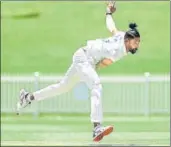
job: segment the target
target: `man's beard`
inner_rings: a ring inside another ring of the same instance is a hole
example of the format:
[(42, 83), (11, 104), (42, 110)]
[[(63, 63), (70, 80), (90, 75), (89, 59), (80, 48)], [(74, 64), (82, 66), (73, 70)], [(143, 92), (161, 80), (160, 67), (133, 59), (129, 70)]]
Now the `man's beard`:
[(129, 52), (133, 54), (135, 54), (137, 52), (138, 48), (133, 48), (135, 49), (129, 49)]

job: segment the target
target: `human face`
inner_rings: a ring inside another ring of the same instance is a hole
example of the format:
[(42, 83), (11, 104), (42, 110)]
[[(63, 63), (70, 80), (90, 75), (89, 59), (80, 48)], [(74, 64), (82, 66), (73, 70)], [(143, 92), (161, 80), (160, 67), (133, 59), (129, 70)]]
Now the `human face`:
[(138, 50), (140, 42), (140, 38), (136, 37), (134, 39), (130, 39), (128, 45), (129, 43), (129, 52), (133, 53), (132, 54), (136, 53), (137, 49)]

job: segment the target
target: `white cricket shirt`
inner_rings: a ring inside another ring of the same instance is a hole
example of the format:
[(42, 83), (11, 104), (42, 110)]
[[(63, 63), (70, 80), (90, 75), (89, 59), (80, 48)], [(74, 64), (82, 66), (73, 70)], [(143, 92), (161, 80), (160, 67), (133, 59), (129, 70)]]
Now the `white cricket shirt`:
[(99, 39), (87, 41), (87, 55), (92, 58), (94, 63), (92, 64), (97, 64), (97, 63), (105, 58), (111, 59), (114, 62), (120, 59), (126, 55), (128, 55), (127, 54), (124, 42), (124, 38), (125, 32), (118, 32), (118, 33), (111, 37), (104, 39)]

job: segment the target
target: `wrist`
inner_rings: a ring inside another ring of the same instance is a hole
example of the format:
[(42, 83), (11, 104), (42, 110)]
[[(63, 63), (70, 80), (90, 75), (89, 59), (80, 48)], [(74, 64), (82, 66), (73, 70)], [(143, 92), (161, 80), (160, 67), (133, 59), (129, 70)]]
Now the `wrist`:
[(106, 15), (112, 15), (112, 13), (109, 7), (107, 7), (106, 10)]
[(106, 15), (112, 15), (112, 13), (110, 13), (106, 12)]

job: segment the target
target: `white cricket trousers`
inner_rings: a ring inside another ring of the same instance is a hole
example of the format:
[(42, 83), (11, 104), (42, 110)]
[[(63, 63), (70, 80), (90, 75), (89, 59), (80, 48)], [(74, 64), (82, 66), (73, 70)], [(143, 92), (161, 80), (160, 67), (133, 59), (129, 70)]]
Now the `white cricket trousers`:
[(97, 122), (101, 123), (102, 121), (103, 114), (102, 113), (102, 99), (101, 101), (102, 93), (102, 86), (99, 77), (96, 72), (94, 68), (90, 63), (86, 54), (81, 47), (79, 50), (77, 50), (73, 56), (73, 61), (70, 67), (63, 78), (62, 79), (59, 83), (51, 85), (45, 88), (40, 90), (33, 93), (34, 96), (37, 101), (41, 100), (55, 96), (62, 94), (69, 91), (72, 88), (78, 83), (81, 81), (84, 81), (87, 85), (88, 87), (91, 91), (91, 113), (90, 118), (91, 116), (91, 122)]

